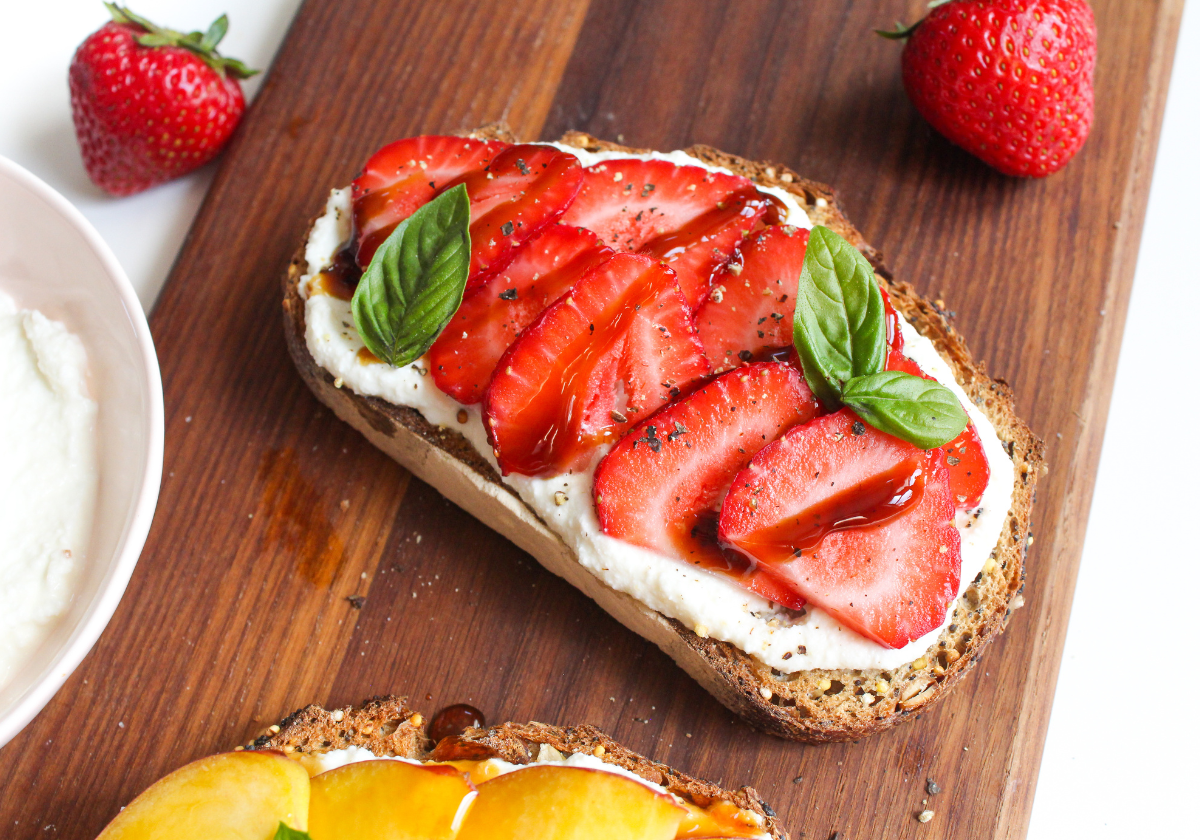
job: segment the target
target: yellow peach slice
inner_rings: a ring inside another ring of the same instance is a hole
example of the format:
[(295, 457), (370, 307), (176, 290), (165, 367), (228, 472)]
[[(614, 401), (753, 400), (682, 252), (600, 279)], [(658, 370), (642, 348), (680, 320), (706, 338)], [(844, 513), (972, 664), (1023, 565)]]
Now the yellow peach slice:
[(515, 771), (480, 784), (478, 797), (467, 814), (458, 840), (657, 840), (672, 840), (685, 812), (668, 793), (657, 791), (632, 779), (600, 770), (582, 767), (540, 765)]
[(705, 809), (689, 802), (684, 803), (687, 812), (678, 829), (676, 837), (691, 840), (715, 840), (715, 838), (730, 838), (730, 840), (761, 840), (770, 836), (761, 828), (762, 822), (758, 814), (740, 809), (729, 801), (717, 801)]
[(436, 765), (417, 765), (395, 760), (373, 760), (341, 766), (313, 777), (308, 829), (312, 840), (454, 840), (465, 812), (475, 795), (475, 788), (460, 771), (453, 767)]
[(280, 753), (268, 751), (243, 751), (215, 755), (190, 763), (159, 780), (131, 802), (101, 833), (99, 840), (272, 840), (281, 821), (296, 829), (306, 829), (309, 804), (309, 777), (303, 768)]

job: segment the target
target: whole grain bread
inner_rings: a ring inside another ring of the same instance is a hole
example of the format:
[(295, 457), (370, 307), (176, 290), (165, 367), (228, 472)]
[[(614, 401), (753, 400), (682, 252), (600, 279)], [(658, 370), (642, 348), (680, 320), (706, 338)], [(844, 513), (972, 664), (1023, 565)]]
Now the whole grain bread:
[(481, 760), (494, 757), (520, 766), (537, 760), (543, 746), (551, 747), (564, 756), (583, 752), (631, 772), (699, 806), (706, 807), (716, 800), (725, 800), (761, 816), (764, 830), (775, 840), (788, 840), (788, 836), (771, 808), (752, 787), (732, 791), (688, 775), (629, 750), (594, 727), (588, 725), (564, 728), (541, 723), (506, 723), (490, 727), (467, 729), (461, 736), (446, 738), (435, 745), (425, 736), (423, 716), (409, 708), (405, 697), (387, 696), (373, 698), (356, 707), (328, 710), (316, 705), (305, 706), (269, 729), (243, 749), (273, 749), (288, 753), (320, 753), (353, 746), (366, 748), (378, 756), (396, 756), (424, 761)]
[[(850, 741), (892, 726), (940, 698), (974, 666), (986, 644), (1000, 632), (1023, 599), (1024, 565), (1036, 479), (1044, 469), (1043, 444), (1016, 414), (1012, 392), (1006, 383), (990, 378), (939, 309), (904, 282), (895, 280), (878, 254), (844, 216), (831, 189), (777, 164), (754, 162), (704, 146), (693, 146), (685, 151), (706, 163), (721, 166), (762, 185), (781, 188), (793, 194), (815, 224), (827, 225), (861, 250), (871, 261), (895, 308), (945, 357), (962, 388), (990, 420), (1015, 465), (1014, 500), (991, 561), (953, 606), (952, 621), (924, 656), (896, 669), (812, 670), (783, 674), (728, 643), (700, 636), (623, 593), (613, 590), (581, 566), (565, 543), (501, 482), (498, 474), (455, 429), (430, 425), (417, 411), (345, 390), (312, 359), (305, 342), (304, 305), (298, 283), (306, 270), (303, 242), (283, 281), (283, 304), (287, 345), (300, 374), (316, 396), (377, 446), (439, 492), (534, 556), (543, 565), (585, 592), (628, 628), (654, 642), (728, 708), (759, 729), (778, 736), (808, 742)], [(561, 141), (581, 149), (641, 152), (571, 131)], [(505, 127), (493, 125), (471, 132), (471, 136), (513, 141)]]

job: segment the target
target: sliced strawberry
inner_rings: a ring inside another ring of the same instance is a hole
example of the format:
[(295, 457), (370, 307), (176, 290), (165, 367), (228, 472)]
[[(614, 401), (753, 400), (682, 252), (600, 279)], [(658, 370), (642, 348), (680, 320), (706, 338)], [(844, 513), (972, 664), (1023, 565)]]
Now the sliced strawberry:
[(534, 475), (587, 467), (601, 444), (618, 440), (627, 429), (710, 370), (673, 272), (659, 261), (638, 255), (618, 254), (588, 273), (526, 328), (500, 360), (484, 397), (485, 427), (503, 473)]
[(940, 626), (959, 587), (961, 553), (948, 477), (941, 452), (928, 453), (863, 424), (850, 410), (844, 409), (795, 428), (757, 454), (748, 468), (737, 475), (721, 509), (720, 538), (760, 564), (769, 574), (852, 629), (886, 647), (898, 648)]
[(556, 224), (549, 227), (519, 250), (507, 268), (489, 278), (480, 286), (468, 293), (453, 319), (429, 350), (432, 375), (439, 388), (460, 403), (473, 404), (482, 400), (488, 383), (500, 358), (521, 332), (548, 306), (568, 290), (578, 279), (612, 255), (612, 250), (599, 244), (594, 233), (585, 229)]
[(886, 330), (886, 341), (891, 350), (902, 351), (904, 346), (904, 339), (900, 323), (900, 316), (891, 304), (890, 297), (886, 289), (881, 288), (884, 310)]
[(472, 252), (468, 280), (469, 289), (512, 261), (518, 248), (562, 215), (573, 200), (583, 178), (577, 158), (548, 146), (534, 145), (483, 144), (486, 149), (470, 148), (457, 157), (451, 155), (440, 161), (432, 177), (433, 162), (406, 156), (426, 141), (456, 141), (445, 145), (444, 153), (457, 151), (461, 138), (423, 137), (390, 145), (372, 157), (362, 175), (354, 182), (354, 214), (358, 240), (358, 263), (365, 269), (377, 248), (398, 223), (427, 201), (460, 183), (465, 185), (470, 199)]
[[(977, 429), (972, 421), (959, 436), (941, 448), (946, 454), (946, 463), (950, 479), (950, 491), (958, 509), (967, 510), (978, 506), (990, 479), (990, 468)], [(889, 352), (887, 369), (898, 370), (927, 379), (934, 379), (923, 372), (916, 362), (894, 349)]]
[(708, 295), (696, 311), (696, 324), (707, 354), (715, 370), (725, 370), (764, 356), (772, 349), (792, 346), (795, 298), (809, 234), (807, 230), (778, 224), (750, 234), (740, 242), (729, 261), (717, 271)]
[(770, 199), (759, 193), (749, 179), (729, 174), (715, 173), (696, 166), (680, 166), (665, 160), (627, 159), (608, 160), (585, 169), (582, 188), (563, 219), (564, 223), (583, 226), (596, 232), (603, 242), (619, 250), (644, 253), (664, 258), (677, 272), (680, 287), (692, 308), (703, 298), (714, 270), (725, 261), (737, 243), (770, 209)]
[(379, 245), (398, 224), (463, 175), (484, 168), (496, 154), (508, 147), (507, 143), (446, 136), (424, 135), (397, 141), (383, 147), (369, 159), (352, 185), (353, 216), (359, 266), (365, 268)]
[(474, 285), (490, 274), (502, 269), (513, 259), (518, 248), (560, 217), (569, 207), (579, 190), (583, 175), (578, 158), (549, 146), (522, 144), (509, 147), (498, 153), (485, 170), (475, 170), (459, 179), (466, 187), (471, 200), (471, 226), (472, 255), (468, 286)]
[(817, 403), (797, 368), (781, 363), (758, 363), (722, 375), (691, 394), (673, 402), (636, 426), (600, 461), (595, 474), (595, 502), (602, 530), (614, 537), (702, 567), (734, 575), (753, 591), (798, 610), (804, 601), (768, 577), (751, 571), (743, 557), (718, 545), (716, 529), (719, 506), (733, 478), (760, 449), (795, 424), (809, 422), (817, 413)]

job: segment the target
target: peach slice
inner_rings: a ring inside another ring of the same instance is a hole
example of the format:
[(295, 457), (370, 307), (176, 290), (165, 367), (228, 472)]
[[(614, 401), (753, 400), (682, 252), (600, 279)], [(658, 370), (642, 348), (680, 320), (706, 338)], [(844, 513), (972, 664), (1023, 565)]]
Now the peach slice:
[(715, 802), (706, 809), (689, 802), (684, 803), (687, 812), (678, 829), (676, 837), (691, 840), (715, 840), (715, 838), (728, 838), (732, 840), (762, 840), (769, 836), (761, 827), (761, 822), (755, 819), (758, 815), (752, 812), (742, 810), (732, 803), (724, 800)]
[(515, 771), (480, 784), (478, 797), (467, 814), (458, 840), (640, 840), (672, 840), (685, 812), (668, 793), (657, 791), (632, 779), (600, 770), (583, 767), (539, 765)]
[(341, 766), (313, 777), (308, 831), (313, 840), (454, 840), (466, 809), (475, 795), (475, 788), (460, 771), (453, 767), (437, 765), (417, 765), (395, 760), (373, 760)]
[(97, 840), (272, 840), (281, 821), (301, 831), (307, 827), (310, 783), (304, 768), (276, 751), (243, 751), (215, 755), (192, 762), (159, 780), (136, 798), (111, 821)]

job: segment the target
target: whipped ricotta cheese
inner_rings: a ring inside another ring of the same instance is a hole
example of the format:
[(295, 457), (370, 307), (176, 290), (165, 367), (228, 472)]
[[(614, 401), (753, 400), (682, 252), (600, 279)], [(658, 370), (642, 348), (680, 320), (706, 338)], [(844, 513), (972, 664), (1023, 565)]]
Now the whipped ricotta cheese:
[(86, 356), (83, 344), (62, 325), (33, 310), (20, 310), (12, 298), (0, 292), (0, 482), (0, 687), (6, 685), (28, 658), (69, 604), (90, 534), (97, 483), (94, 428), (97, 405), (88, 397)]
[[(497, 758), (486, 759), (483, 763), (487, 765), (484, 776), (489, 779), (528, 767), (548, 765), (589, 768), (630, 778), (657, 791), (662, 792), (663, 788), (622, 767), (607, 763), (597, 757), (584, 753), (576, 753), (564, 756), (554, 748), (541, 744), (536, 761), (523, 765), (513, 764)], [(291, 756), (303, 766), (311, 776), (347, 765), (365, 761), (382, 759), (399, 761), (420, 766), (422, 761), (394, 756), (377, 756), (365, 747), (351, 746), (346, 748), (319, 753), (298, 753)]]
[[(888, 649), (850, 630), (827, 613), (811, 606), (799, 616), (742, 588), (734, 580), (602, 534), (593, 502), (593, 474), (589, 470), (548, 477), (506, 476), (502, 479), (574, 552), (581, 564), (607, 584), (702, 635), (730, 643), (784, 674), (813, 669), (891, 669), (915, 659), (933, 645), (953, 614), (952, 607), (941, 627), (899, 649)], [(306, 344), (315, 361), (348, 388), (361, 395), (373, 396), (418, 410), (431, 423), (457, 430), (499, 472), (483, 425), (480, 406), (463, 406), (439, 390), (429, 375), (426, 357), (402, 368), (362, 360), (358, 351), (364, 346), (354, 326), (349, 303), (326, 294), (309, 294), (309, 280), (328, 265), (350, 235), (350, 189), (333, 189), (323, 215), (314, 223), (306, 248), (307, 272), (300, 281), (300, 294), (306, 298)], [(959, 512), (956, 523), (962, 539), (960, 597), (983, 568), (997, 544), (1011, 504), (1014, 468), (989, 420), (967, 396), (932, 343), (901, 319), (906, 354), (957, 396), (977, 427), (992, 474), (978, 508)], [(560, 144), (550, 144), (578, 156), (584, 166), (611, 158), (655, 158), (724, 172), (680, 151), (636, 156), (611, 152), (595, 154)], [(759, 187), (781, 199), (788, 208), (786, 223), (811, 230), (812, 224), (793, 196), (785, 191)]]

